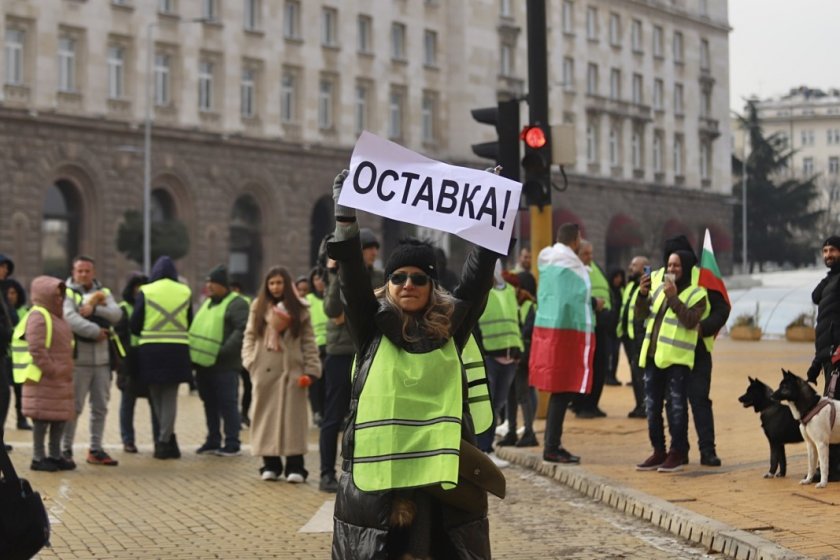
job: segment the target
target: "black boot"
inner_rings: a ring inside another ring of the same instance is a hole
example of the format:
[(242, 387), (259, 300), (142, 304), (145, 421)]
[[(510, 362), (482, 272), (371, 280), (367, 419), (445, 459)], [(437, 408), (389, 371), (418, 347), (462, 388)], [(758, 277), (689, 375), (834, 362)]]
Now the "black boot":
[(153, 457), (157, 459), (167, 459), (168, 457), (166, 451), (168, 444), (163, 443), (155, 440), (154, 447), (154, 452)]
[(181, 453), (178, 446), (176, 436), (175, 434), (172, 434), (169, 441), (168, 446), (168, 458), (177, 459), (181, 459)]

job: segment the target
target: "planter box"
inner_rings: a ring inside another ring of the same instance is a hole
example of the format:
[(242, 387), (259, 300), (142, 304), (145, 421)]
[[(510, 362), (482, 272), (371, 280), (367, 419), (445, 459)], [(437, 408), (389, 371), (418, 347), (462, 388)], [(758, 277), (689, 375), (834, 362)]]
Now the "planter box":
[(757, 341), (761, 339), (762, 331), (759, 327), (745, 326), (741, 325), (732, 327), (729, 334), (733, 340), (738, 340)]
[(815, 328), (808, 326), (792, 326), (786, 328), (785, 335), (786, 340), (794, 342), (811, 342), (815, 341)]

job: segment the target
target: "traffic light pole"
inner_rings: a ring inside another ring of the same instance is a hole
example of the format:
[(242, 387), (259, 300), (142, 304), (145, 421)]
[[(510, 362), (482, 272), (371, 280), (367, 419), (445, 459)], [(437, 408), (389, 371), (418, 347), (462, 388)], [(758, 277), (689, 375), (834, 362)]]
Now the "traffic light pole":
[[(528, 73), (528, 99), (530, 123), (548, 126), (548, 87), (547, 64), (547, 41), (545, 0), (527, 0)], [(532, 253), (534, 260), (542, 249), (552, 244), (552, 208), (550, 204), (542, 207), (533, 205), (529, 206), (531, 229), (530, 236)], [(538, 267), (532, 266), (534, 274), (538, 277)]]

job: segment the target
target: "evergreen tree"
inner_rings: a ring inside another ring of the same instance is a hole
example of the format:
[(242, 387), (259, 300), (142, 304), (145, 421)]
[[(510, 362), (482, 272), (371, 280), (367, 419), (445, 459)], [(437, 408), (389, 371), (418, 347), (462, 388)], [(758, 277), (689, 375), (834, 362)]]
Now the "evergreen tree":
[[(798, 179), (788, 172), (794, 151), (788, 148), (783, 137), (778, 132), (765, 137), (754, 101), (748, 101), (745, 115), (737, 115), (740, 126), (748, 134), (750, 150), (746, 160), (747, 186), (747, 256), (750, 261), (750, 272), (756, 264), (761, 271), (766, 263), (799, 266), (811, 263), (814, 259), (814, 241), (810, 238), (824, 211), (814, 209), (818, 194), (814, 176)], [(733, 195), (736, 199), (734, 222), (735, 232), (736, 260), (742, 260), (742, 199), (744, 162), (733, 157), (733, 173), (740, 178), (733, 186)]]
[[(186, 226), (179, 220), (175, 219), (161, 222), (151, 222), (151, 260), (153, 264), (161, 255), (167, 255), (174, 260), (184, 257), (189, 251), (189, 236)], [(129, 259), (139, 264), (143, 265), (143, 222), (142, 213), (136, 210), (127, 210), (124, 214), (124, 220), (119, 226), (117, 238), (117, 249)]]

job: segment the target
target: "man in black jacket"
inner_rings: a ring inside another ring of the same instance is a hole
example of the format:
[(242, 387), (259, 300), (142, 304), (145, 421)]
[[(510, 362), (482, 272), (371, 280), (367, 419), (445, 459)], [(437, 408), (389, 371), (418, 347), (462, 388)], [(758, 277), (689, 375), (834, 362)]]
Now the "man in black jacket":
[[(840, 337), (840, 236), (830, 236), (823, 244), (822, 251), (824, 264), (829, 270), (826, 277), (822, 279), (812, 293), (812, 301), (817, 307), (815, 350), (815, 356), (807, 374), (808, 381), (816, 384), (822, 370), (825, 381), (824, 394), (831, 398), (837, 398), (837, 375), (832, 375), (831, 355), (835, 344), (834, 336)], [(829, 445), (829, 481), (840, 480), (840, 445)], [(837, 331), (836, 336), (831, 332)]]
[[(6, 278), (11, 275), (14, 269), (13, 260), (0, 253), (0, 441), (4, 435), (4, 426), (10, 402), (10, 390), (12, 379), (11, 360), (7, 358), (8, 350), (15, 324), (17, 323), (17, 316), (12, 311), (6, 300), (5, 291)], [(5, 449), (9, 451), (13, 448), (6, 443)]]

